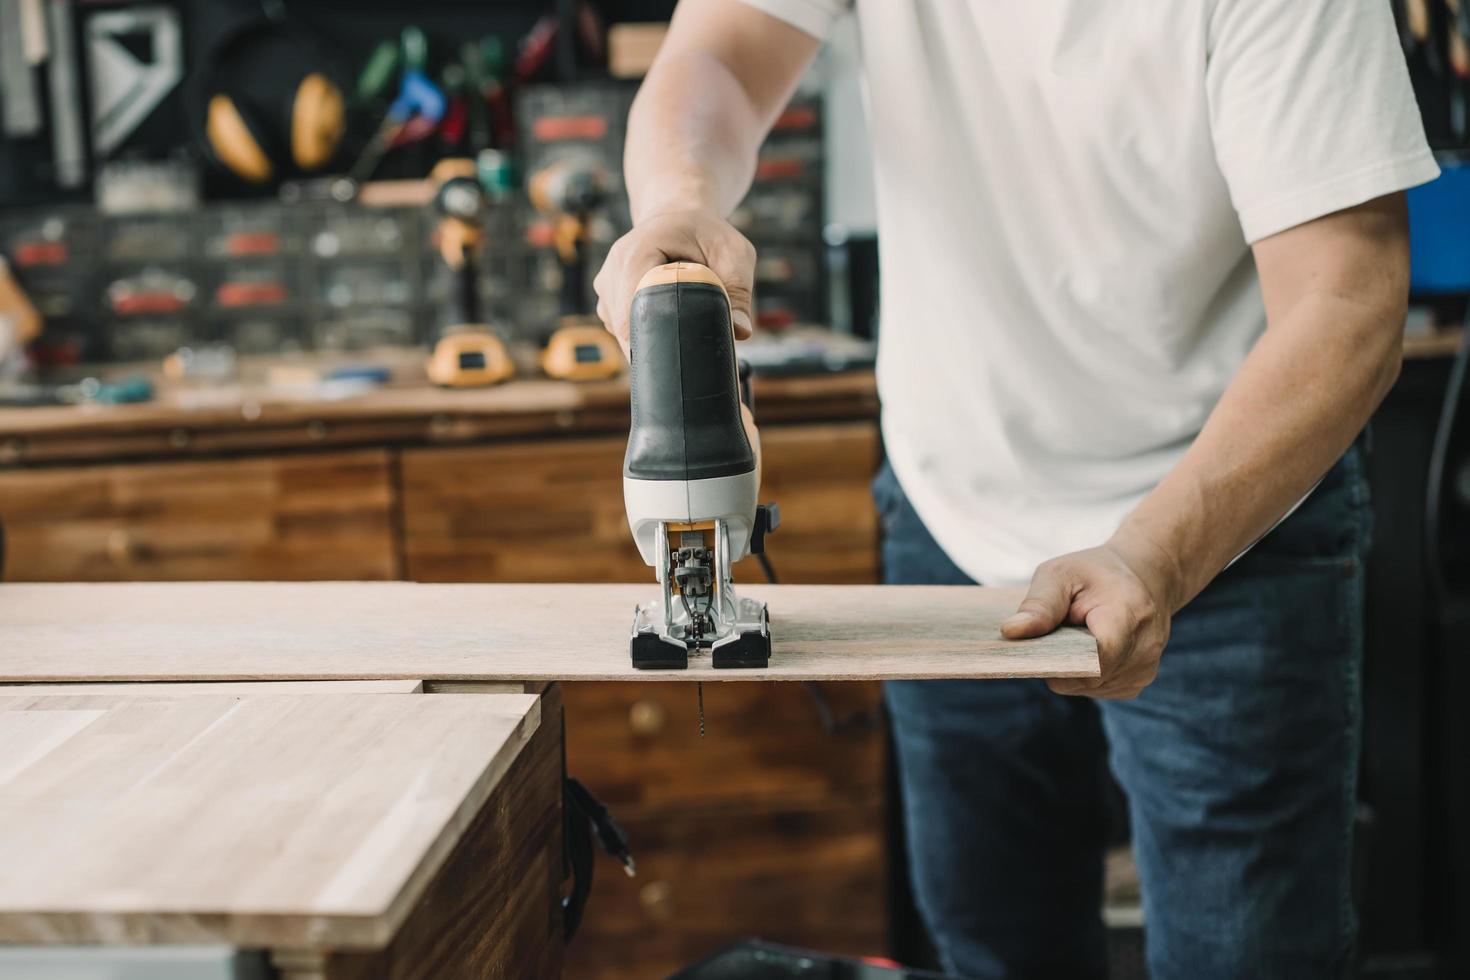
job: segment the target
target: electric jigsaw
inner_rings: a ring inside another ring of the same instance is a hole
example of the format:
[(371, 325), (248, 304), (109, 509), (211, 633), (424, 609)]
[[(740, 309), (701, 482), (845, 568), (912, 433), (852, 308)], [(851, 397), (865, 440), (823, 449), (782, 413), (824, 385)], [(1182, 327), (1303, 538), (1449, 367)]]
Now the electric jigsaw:
[(719, 277), (705, 265), (674, 262), (652, 270), (640, 281), (632, 302), (630, 325), (631, 428), (624, 464), (624, 494), (629, 525), (643, 560), (654, 568), (662, 596), (636, 608), (631, 641), (632, 666), (641, 669), (687, 669), (690, 655), (708, 650), (715, 668), (766, 667), (771, 653), (767, 605), (735, 594), (730, 571), (734, 561), (763, 551), (765, 535), (780, 524), (776, 506), (757, 504), (760, 479), (758, 440), (741, 390), (728, 295)]

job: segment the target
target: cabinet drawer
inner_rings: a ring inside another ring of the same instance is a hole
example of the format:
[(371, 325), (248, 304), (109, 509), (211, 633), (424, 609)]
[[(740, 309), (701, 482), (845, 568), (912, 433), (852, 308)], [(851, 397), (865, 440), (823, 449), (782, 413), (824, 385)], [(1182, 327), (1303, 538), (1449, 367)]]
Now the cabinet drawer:
[(721, 809), (669, 818), (643, 816), (623, 821), (638, 865), (638, 877), (629, 879), (600, 859), (582, 930), (567, 950), (566, 980), (639, 980), (667, 976), (729, 942), (752, 936), (841, 954), (880, 955), (885, 944), (884, 873), (881, 808), (877, 804), (765, 809)]
[[(653, 582), (653, 574), (638, 555), (628, 530), (622, 495), (623, 437), (405, 451), (402, 460), (405, 559), (408, 578), (421, 581)], [(876, 425), (860, 423), (768, 427), (762, 431), (763, 475), (762, 499), (780, 503), (784, 526), (770, 539), (769, 555), (783, 583), (860, 583), (878, 580), (877, 521), (867, 487), (879, 459)], [(736, 566), (736, 581), (761, 581), (765, 576), (749, 558)]]
[(568, 770), (619, 814), (663, 812), (708, 806), (795, 805), (842, 800), (868, 802), (881, 798), (883, 758), (880, 685), (860, 682), (826, 684), (713, 682), (704, 684), (706, 736), (699, 737), (696, 684), (683, 682), (653, 683), (565, 683)]
[(334, 454), (28, 470), (0, 472), (0, 514), (8, 539), (5, 579), (16, 581), (390, 579), (396, 575), (389, 454), (384, 450)]

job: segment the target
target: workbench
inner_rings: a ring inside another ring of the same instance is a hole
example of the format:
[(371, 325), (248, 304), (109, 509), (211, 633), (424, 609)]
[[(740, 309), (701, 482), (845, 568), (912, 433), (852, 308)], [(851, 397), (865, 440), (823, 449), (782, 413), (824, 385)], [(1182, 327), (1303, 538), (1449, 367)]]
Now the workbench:
[[(157, 402), (136, 406), (0, 410), (0, 517), (11, 537), (6, 582), (262, 580), (404, 580), (441, 583), (654, 583), (628, 533), (621, 495), (621, 466), (629, 420), (626, 382), (517, 381), (487, 390), (446, 391), (407, 381), (340, 402), (302, 400), (255, 386), (247, 374), (240, 388), (162, 388)], [(689, 681), (651, 684), (623, 680), (564, 684), (568, 764), (617, 815), (637, 845), (640, 876), (603, 873), (595, 879), (590, 914), (567, 954), (566, 976), (575, 980), (643, 980), (670, 972), (748, 934), (849, 954), (881, 954), (886, 946), (885, 767), (880, 685), (875, 682), (706, 685), (703, 702), (709, 737), (700, 740), (697, 691)], [(771, 539), (770, 555), (783, 583), (874, 583), (879, 578), (878, 520), (867, 488), (880, 457), (874, 377), (861, 372), (817, 378), (755, 378), (756, 413), (762, 425), (766, 495), (783, 506), (784, 527)], [(748, 561), (735, 570), (742, 588), (765, 577)]]
[(0, 688), (0, 813), (0, 975), (38, 979), (118, 976), (252, 978), (274, 975), (287, 979), (500, 977), (545, 980), (561, 976), (563, 855), (561, 706), (555, 686), (537, 694), (425, 694), (417, 682), (340, 684), (154, 685)]

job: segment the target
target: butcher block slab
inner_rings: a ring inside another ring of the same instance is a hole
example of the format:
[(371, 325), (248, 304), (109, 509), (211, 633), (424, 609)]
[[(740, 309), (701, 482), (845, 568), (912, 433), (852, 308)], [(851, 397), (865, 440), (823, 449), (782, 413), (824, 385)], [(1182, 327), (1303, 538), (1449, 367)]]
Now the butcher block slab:
[(1002, 640), (998, 624), (1017, 609), (1022, 590), (972, 587), (887, 586), (751, 586), (741, 592), (769, 603), (774, 647), (769, 668), (713, 670), (707, 655), (693, 659), (689, 670), (634, 671), (629, 662), (629, 638), (635, 605), (652, 597), (655, 585), (491, 585), (355, 583), (223, 583), (17, 584), (0, 586), (0, 682), (410, 679), (488, 681), (599, 680), (669, 681), (842, 680), (1098, 676), (1096, 641), (1082, 629), (1065, 628), (1038, 640)]
[(387, 944), (540, 724), (541, 706), (533, 695), (305, 694), (136, 696), (125, 694), (39, 695), (0, 693), (0, 922), (0, 944), (228, 944), (244, 947), (375, 949)]

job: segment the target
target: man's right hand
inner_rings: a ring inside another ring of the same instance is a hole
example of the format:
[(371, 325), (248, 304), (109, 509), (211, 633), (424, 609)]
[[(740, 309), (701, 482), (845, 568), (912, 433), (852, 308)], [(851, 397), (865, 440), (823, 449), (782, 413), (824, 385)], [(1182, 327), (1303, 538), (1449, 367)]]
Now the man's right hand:
[(597, 314), (628, 354), (629, 322), (633, 295), (641, 278), (651, 269), (672, 261), (689, 261), (706, 265), (720, 277), (728, 293), (736, 339), (749, 338), (752, 328), (752, 291), (756, 253), (751, 243), (719, 214), (705, 209), (667, 211), (646, 217), (613, 245), (593, 284), (598, 295)]

